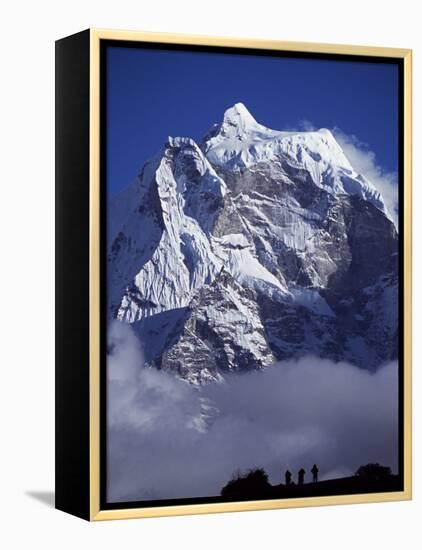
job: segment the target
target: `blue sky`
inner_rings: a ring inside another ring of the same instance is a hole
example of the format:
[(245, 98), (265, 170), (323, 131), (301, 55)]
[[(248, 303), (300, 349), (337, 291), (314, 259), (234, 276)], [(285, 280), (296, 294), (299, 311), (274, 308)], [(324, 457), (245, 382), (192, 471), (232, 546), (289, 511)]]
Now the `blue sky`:
[(397, 172), (398, 132), (398, 69), (396, 65), (373, 63), (284, 58), (115, 47), (108, 47), (107, 52), (107, 183), (109, 195), (113, 195), (128, 184), (139, 172), (144, 162), (159, 150), (168, 136), (188, 136), (200, 141), (211, 125), (222, 120), (224, 111), (238, 101), (243, 102), (257, 121), (271, 128), (282, 130), (299, 126), (304, 120), (309, 121), (316, 127), (339, 128), (347, 136), (353, 136), (366, 145), (374, 162), (382, 172), (390, 173)]

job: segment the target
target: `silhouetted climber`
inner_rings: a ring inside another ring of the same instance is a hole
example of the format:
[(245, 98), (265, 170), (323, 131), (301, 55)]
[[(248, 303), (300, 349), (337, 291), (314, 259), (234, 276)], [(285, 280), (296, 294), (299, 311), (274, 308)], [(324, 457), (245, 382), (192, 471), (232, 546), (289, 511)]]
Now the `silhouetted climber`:
[(304, 483), (304, 477), (306, 472), (305, 471), (303, 468), (301, 468), (298, 473), (298, 484), (301, 485)]
[(291, 472), (288, 469), (285, 473), (285, 482), (286, 486), (291, 484), (292, 476)]
[(312, 476), (313, 474), (313, 482), (316, 483), (318, 482), (318, 473), (319, 471), (316, 465), (317, 464), (314, 464), (311, 470)]

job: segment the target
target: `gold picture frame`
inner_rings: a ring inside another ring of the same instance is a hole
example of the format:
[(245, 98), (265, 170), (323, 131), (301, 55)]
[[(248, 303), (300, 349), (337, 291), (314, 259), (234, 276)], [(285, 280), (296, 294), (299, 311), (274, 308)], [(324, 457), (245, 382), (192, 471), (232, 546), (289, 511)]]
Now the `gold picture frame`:
[[(89, 372), (88, 392), (89, 398), (89, 429), (88, 470), (84, 470), (84, 505), (69, 504), (65, 496), (66, 488), (58, 489), (60, 493), (57, 507), (93, 521), (164, 516), (259, 510), (406, 500), (412, 497), (412, 442), (411, 319), (411, 271), (412, 239), (411, 225), (412, 207), (411, 189), (412, 175), (412, 51), (408, 49), (276, 41), (174, 34), (94, 29), (89, 29), (84, 39), (84, 55), (88, 56), (89, 72), (89, 160), (89, 266), (85, 266), (89, 283), (89, 353), (85, 366)], [(403, 147), (404, 216), (403, 247), (404, 262), (403, 283), (403, 321), (404, 325), (403, 358), (403, 490), (393, 492), (232, 502), (223, 502), (204, 504), (182, 504), (165, 506), (100, 509), (100, 460), (101, 438), (100, 421), (101, 413), (100, 390), (101, 386), (100, 375), (100, 287), (101, 273), (100, 250), (101, 154), (100, 141), (100, 95), (101, 81), (100, 44), (102, 40), (191, 46), (205, 46), (242, 49), (255, 49), (320, 54), (328, 54), (363, 57), (395, 58), (403, 61)], [(68, 414), (61, 409), (67, 405), (59, 386), (61, 415)], [(59, 453), (59, 467), (67, 451), (63, 442), (63, 449)], [(65, 428), (70, 421), (61, 419), (58, 429)], [(59, 74), (65, 61), (59, 53)], [(57, 475), (61, 477), (68, 466), (62, 466)], [(67, 368), (61, 356), (59, 369)], [(70, 44), (71, 37), (59, 42)], [(87, 43), (90, 47), (85, 53)]]

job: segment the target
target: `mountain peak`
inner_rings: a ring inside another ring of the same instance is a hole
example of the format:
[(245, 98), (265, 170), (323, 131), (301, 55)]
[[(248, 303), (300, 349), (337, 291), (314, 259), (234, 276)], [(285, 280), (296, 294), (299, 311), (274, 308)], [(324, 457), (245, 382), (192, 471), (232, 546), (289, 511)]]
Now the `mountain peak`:
[[(108, 311), (110, 316), (126, 323), (134, 323), (136, 334), (147, 353), (145, 361), (195, 384), (222, 379), (223, 373), (265, 368), (271, 362), (297, 358), (303, 353), (349, 362), (372, 370), (397, 356), (397, 266), (396, 262), (397, 234), (386, 216), (382, 197), (369, 182), (355, 172), (329, 130), (323, 129), (302, 132), (273, 130), (257, 123), (243, 104), (237, 103), (227, 110), (199, 147), (191, 138), (170, 136), (159, 154), (143, 168), (136, 185), (114, 202), (109, 217)], [(371, 257), (370, 267), (351, 259)], [(348, 200), (347, 195), (359, 200)]]
[(224, 115), (223, 122), (235, 126), (245, 128), (250, 125), (257, 125), (256, 121), (242, 102), (238, 102), (231, 107), (225, 111)]

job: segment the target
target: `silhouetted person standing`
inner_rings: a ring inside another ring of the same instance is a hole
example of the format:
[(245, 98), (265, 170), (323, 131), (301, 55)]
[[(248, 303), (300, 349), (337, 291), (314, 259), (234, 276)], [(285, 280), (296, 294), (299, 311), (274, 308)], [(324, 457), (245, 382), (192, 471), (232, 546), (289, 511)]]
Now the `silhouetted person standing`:
[(301, 468), (298, 473), (298, 484), (301, 485), (304, 483), (304, 477), (306, 472), (305, 471), (303, 468)]
[(317, 464), (314, 464), (311, 470), (311, 472), (313, 476), (313, 482), (316, 483), (318, 482), (318, 471), (319, 471), (316, 465)]
[(288, 469), (285, 473), (285, 482), (286, 486), (287, 486), (291, 484), (292, 475), (290, 471)]

